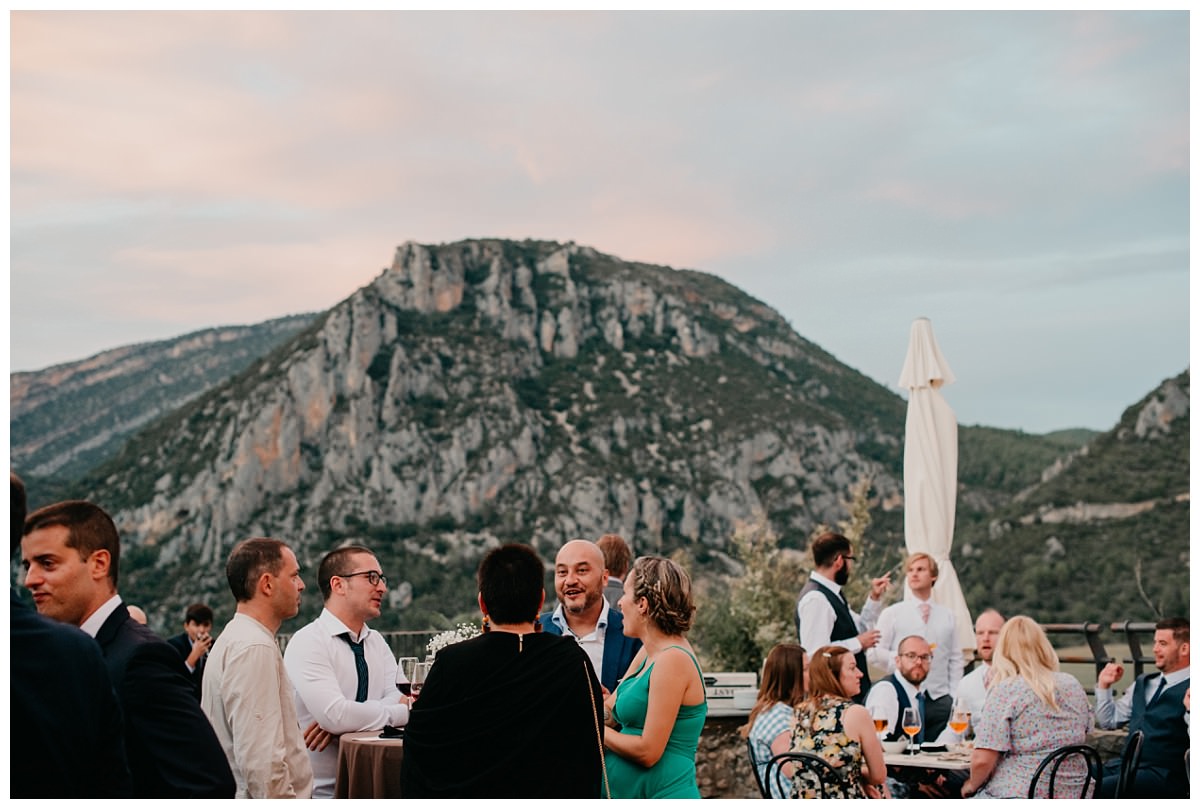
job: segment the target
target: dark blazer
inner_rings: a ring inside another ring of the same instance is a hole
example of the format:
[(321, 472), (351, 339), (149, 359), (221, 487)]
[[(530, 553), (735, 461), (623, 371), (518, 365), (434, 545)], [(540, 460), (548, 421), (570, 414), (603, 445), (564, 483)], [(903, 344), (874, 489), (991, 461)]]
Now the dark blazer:
[(104, 654), (110, 677), (116, 688), (126, 720), (126, 751), (132, 775), (135, 797), (163, 797), (234, 798), (236, 785), (226, 757), (210, 724), (193, 695), (192, 687), (178, 653), (146, 627), (132, 620), (125, 605), (121, 603), (102, 625), (96, 638)]
[(132, 796), (132, 783), (126, 760), (121, 712), (101, 652), (95, 641), (79, 629), (38, 615), (10, 589), (10, 798), (103, 798)]
[(185, 662), (184, 668), (187, 675), (192, 683), (195, 696), (198, 702), (202, 696), (202, 681), (204, 668), (207, 660), (207, 653), (199, 659), (194, 671), (187, 672), (186, 660), (192, 651), (192, 644), (188, 634), (184, 632), (166, 639), (167, 643), (179, 653)]
[[(641, 646), (641, 641), (634, 638), (626, 637), (623, 632), (623, 618), (620, 612), (610, 607), (608, 611), (600, 680), (601, 684), (610, 692), (614, 691), (619, 681), (624, 675)], [(543, 613), (539, 620), (545, 632), (554, 635), (562, 635), (562, 631), (551, 619), (554, 611)]]

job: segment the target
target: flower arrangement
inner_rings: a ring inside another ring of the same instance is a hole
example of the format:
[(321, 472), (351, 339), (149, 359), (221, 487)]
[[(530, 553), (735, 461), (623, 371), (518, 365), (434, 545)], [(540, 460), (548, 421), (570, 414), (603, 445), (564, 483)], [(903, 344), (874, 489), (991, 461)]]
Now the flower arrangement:
[(430, 657), (436, 657), (437, 652), (449, 645), (476, 637), (481, 634), (479, 628), (472, 623), (459, 623), (455, 629), (443, 631), (432, 638), (426, 646)]

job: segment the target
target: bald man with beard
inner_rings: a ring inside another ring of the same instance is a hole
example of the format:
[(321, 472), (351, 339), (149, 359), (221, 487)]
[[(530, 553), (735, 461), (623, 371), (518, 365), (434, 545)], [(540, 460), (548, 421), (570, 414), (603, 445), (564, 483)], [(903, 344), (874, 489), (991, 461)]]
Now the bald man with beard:
[(555, 562), (555, 589), (559, 603), (555, 609), (539, 617), (544, 632), (572, 637), (588, 655), (605, 691), (612, 692), (626, 671), (641, 645), (640, 641), (624, 636), (622, 613), (607, 602), (602, 591), (608, 576), (602, 550), (593, 541), (574, 539), (565, 544), (557, 554)]

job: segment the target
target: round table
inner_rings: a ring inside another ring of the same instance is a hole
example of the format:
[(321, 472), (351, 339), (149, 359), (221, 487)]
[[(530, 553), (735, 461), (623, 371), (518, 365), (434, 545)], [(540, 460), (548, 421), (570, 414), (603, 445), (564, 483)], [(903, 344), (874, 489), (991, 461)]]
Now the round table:
[(344, 734), (339, 739), (338, 763), (334, 791), (334, 798), (401, 798), (400, 771), (403, 756), (403, 739), (381, 739), (379, 730)]

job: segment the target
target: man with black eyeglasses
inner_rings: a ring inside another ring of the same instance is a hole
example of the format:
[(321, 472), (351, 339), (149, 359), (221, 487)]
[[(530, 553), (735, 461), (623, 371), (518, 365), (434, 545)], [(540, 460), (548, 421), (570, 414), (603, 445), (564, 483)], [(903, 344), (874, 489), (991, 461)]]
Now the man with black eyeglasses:
[(810, 580), (801, 591), (796, 610), (797, 635), (801, 646), (810, 651), (831, 644), (841, 645), (854, 655), (859, 670), (863, 675), (860, 694), (853, 699), (862, 704), (870, 684), (865, 651), (878, 644), (880, 633), (873, 628), (882, 608), (880, 597), (890, 583), (890, 574), (872, 580), (870, 593), (860, 616), (852, 611), (841, 589), (848, 582), (854, 558), (850, 541), (844, 536), (830, 532), (815, 538), (811, 547), (815, 568), (810, 575)]
[(396, 684), (397, 662), (384, 638), (365, 624), (381, 615), (382, 600), (386, 592), (386, 579), (374, 554), (363, 546), (345, 546), (327, 554), (318, 567), (318, 583), (324, 598), (324, 609), (316, 620), (297, 631), (286, 647), (284, 662), (293, 687), (298, 721), (304, 730), (314, 777), (313, 798), (332, 798), (338, 760), (337, 736), (346, 733), (404, 726), (408, 720), (408, 699), (399, 692)]

